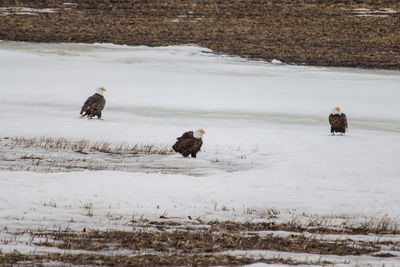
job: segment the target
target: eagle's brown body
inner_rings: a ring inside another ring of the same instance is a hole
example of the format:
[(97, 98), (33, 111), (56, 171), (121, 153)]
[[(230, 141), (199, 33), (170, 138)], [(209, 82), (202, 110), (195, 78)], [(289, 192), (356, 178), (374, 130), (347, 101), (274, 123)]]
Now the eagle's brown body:
[(348, 124), (346, 115), (344, 113), (340, 113), (338, 114), (330, 114), (329, 118), (329, 122), (331, 126), (331, 134), (334, 134), (335, 132), (343, 134), (345, 133), (347, 128), (348, 128)]
[(180, 153), (185, 157), (189, 156), (190, 155), (194, 158), (196, 158), (196, 155), (200, 150), (203, 143), (201, 138), (195, 138), (192, 130), (187, 132), (185, 132), (182, 136), (177, 138), (178, 141), (173, 145), (173, 147), (174, 151)]
[(100, 120), (102, 111), (103, 110), (106, 102), (104, 97), (97, 93), (88, 98), (85, 102), (81, 109), (80, 113), (82, 117), (87, 116), (90, 118), (97, 116)]

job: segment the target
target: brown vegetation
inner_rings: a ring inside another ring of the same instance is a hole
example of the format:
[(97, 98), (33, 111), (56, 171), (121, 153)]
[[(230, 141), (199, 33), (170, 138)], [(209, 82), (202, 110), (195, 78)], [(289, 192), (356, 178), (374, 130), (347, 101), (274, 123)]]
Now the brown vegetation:
[[(85, 139), (77, 140), (69, 140), (63, 137), (59, 138), (44, 137), (38, 138), (32, 138), (16, 137), (14, 138), (4, 138), (4, 140), (9, 140), (7, 145), (11, 151), (16, 148), (29, 149), (42, 149), (48, 151), (54, 150), (59, 152), (64, 151), (72, 151), (83, 154), (87, 154), (96, 152), (100, 152), (110, 154), (124, 154), (125, 156), (129, 155), (133, 156), (150, 154), (159, 155), (165, 155), (174, 154), (174, 153), (171, 147), (167, 145), (158, 146), (156, 145), (136, 144), (132, 146), (126, 143), (118, 144), (114, 144), (102, 141), (91, 142)], [(30, 156), (24, 155), (22, 159), (43, 159), (40, 157)]]
[(246, 256), (237, 257), (226, 255), (181, 255), (177, 254), (167, 255), (145, 255), (135, 256), (115, 255), (117, 256), (90, 254), (69, 254), (51, 253), (43, 255), (27, 255), (16, 253), (9, 254), (0, 255), (0, 263), (7, 264), (13, 266), (17, 263), (22, 264), (24, 261), (29, 266), (37, 266), (38, 263), (61, 262), (67, 264), (106, 266), (227, 266), (227, 265), (231, 266), (247, 264), (258, 262), (295, 265), (302, 264), (327, 264), (330, 262), (318, 261), (312, 261), (302, 262), (291, 259), (285, 259), (278, 257), (266, 259), (253, 259), (245, 257)]
[(88, 170), (93, 171), (106, 170), (117, 171), (150, 172), (173, 172), (169, 166), (160, 165), (156, 160), (163, 156), (175, 154), (169, 145), (137, 144), (131, 145), (124, 143), (112, 143), (101, 141), (91, 142), (85, 139), (77, 140), (71, 140), (64, 138), (53, 138), (49, 137), (33, 138), (25, 138), (21, 137), (9, 138), (0, 139), (0, 170), (17, 171), (56, 172), (67, 172)]
[[(37, 253), (27, 255), (17, 252), (5, 254), (0, 253), (0, 261), (4, 264), (12, 264), (26, 262), (34, 263), (59, 262), (66, 264), (153, 266), (170, 266), (183, 265), (187, 266), (210, 265), (237, 265), (257, 262), (291, 264), (289, 265), (306, 264), (334, 264), (321, 257), (317, 260), (294, 260), (290, 256), (280, 257), (263, 257), (261, 253), (256, 257), (246, 254), (251, 251), (268, 251), (311, 254), (318, 255), (371, 255), (377, 257), (393, 257), (392, 252), (399, 250), (394, 242), (376, 240), (371, 242), (348, 238), (326, 239), (313, 234), (307, 235), (310, 231), (306, 226), (288, 227), (291, 223), (277, 224), (273, 227), (269, 223), (210, 222), (205, 224), (201, 222), (181, 223), (174, 221), (131, 221), (132, 231), (125, 231), (111, 230), (107, 231), (89, 230), (84, 229), (80, 232), (63, 231), (29, 230), (14, 235), (29, 235), (30, 244), (40, 248), (58, 248), (69, 253)], [(288, 235), (274, 235), (274, 230), (287, 231)], [(242, 253), (232, 253), (232, 251), (241, 251)], [(321, 233), (331, 233), (327, 231)]]
[[(1, 241), (5, 245), (10, 241), (22, 240), (24, 245), (35, 247), (40, 252), (36, 253), (23, 254), (15, 250), (11, 253), (0, 253), (0, 263), (8, 265), (27, 263), (29, 265), (52, 263), (111, 266), (187, 266), (236, 265), (249, 264), (257, 262), (272, 263), (279, 263), (292, 265), (305, 264), (335, 264), (328, 260), (330, 255), (348, 256), (355, 255), (361, 255), (379, 257), (394, 257), (399, 250), (398, 242), (393, 238), (400, 233), (390, 233), (386, 241), (379, 238), (369, 240), (355, 234), (349, 226), (341, 232), (337, 229), (322, 228), (318, 231), (306, 224), (289, 222), (279, 223), (268, 222), (262, 223), (213, 221), (206, 223), (198, 219), (185, 223), (172, 220), (152, 221), (141, 219), (137, 221), (132, 219), (128, 225), (133, 230), (110, 230), (106, 231), (92, 230), (84, 228), (80, 231), (71, 231), (68, 226), (65, 230), (28, 229), (26, 231), (11, 233), (6, 227), (2, 231), (7, 237)], [(319, 255), (317, 259), (312, 260), (311, 257), (293, 259), (288, 253), (304, 253), (310, 255)], [(365, 229), (365, 234), (372, 235), (382, 220), (388, 220), (384, 218), (369, 224), (370, 230)], [(93, 204), (87, 203), (83, 206), (90, 212)], [(380, 233), (380, 238), (385, 238), (385, 233)], [(59, 249), (61, 253), (54, 252), (54, 248)], [(324, 234), (334, 234), (329, 237)], [(272, 252), (276, 253), (267, 257)]]
[(38, 246), (48, 246), (71, 250), (105, 251), (113, 249), (127, 249), (137, 253), (141, 251), (148, 250), (160, 252), (189, 253), (213, 253), (234, 250), (268, 250), (290, 252), (307, 253), (327, 255), (360, 255), (378, 251), (378, 249), (363, 246), (361, 241), (356, 246), (348, 244), (347, 240), (327, 241), (320, 240), (313, 237), (306, 237), (303, 235), (297, 235), (285, 237), (278, 237), (271, 234), (266, 237), (261, 237), (255, 233), (247, 236), (246, 231), (240, 232), (213, 232), (211, 229), (195, 231), (185, 231), (177, 230), (172, 232), (166, 231), (143, 231), (141, 230), (129, 232), (121, 231), (111, 231), (107, 232), (93, 231), (86, 233), (75, 233), (49, 232), (35, 234), (35, 237), (44, 237), (53, 239), (52, 242), (37, 243)]

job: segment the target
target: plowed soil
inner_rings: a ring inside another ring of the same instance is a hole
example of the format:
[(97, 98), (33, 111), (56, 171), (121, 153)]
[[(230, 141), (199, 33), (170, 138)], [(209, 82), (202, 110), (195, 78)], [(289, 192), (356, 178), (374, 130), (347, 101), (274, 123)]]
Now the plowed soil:
[[(28, 1), (0, 0), (0, 40), (40, 42), (76, 42), (87, 43), (102, 42), (120, 44), (157, 46), (193, 44), (209, 48), (215, 52), (270, 61), (276, 59), (288, 64), (294, 64), (391, 69), (400, 69), (400, 2), (396, 0), (336, 0), (332, 1), (312, 0), (295, 1), (289, 0), (161, 0), (150, 1), (136, 0), (94, 0), (82, 1), (32, 0)], [(45, 12), (45, 8), (51, 8), (51, 12)], [(31, 8), (31, 11), (22, 8)]]

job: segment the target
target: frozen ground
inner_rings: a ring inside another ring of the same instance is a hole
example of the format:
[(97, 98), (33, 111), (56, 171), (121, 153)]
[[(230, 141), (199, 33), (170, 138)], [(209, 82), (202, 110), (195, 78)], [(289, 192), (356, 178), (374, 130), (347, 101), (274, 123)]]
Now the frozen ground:
[[(392, 229), (400, 226), (400, 104), (400, 72), (305, 67), (263, 63), (212, 54), (209, 50), (192, 46), (156, 48), (103, 45), (40, 44), (0, 42), (0, 227), (3, 241), (12, 233), (29, 229), (125, 229), (133, 217), (153, 221), (162, 218), (185, 222), (191, 217), (206, 222), (211, 220), (262, 221), (273, 219), (277, 222), (298, 220), (304, 223), (319, 217), (327, 226), (350, 225), (385, 220)], [(203, 148), (197, 159), (186, 159), (174, 154), (145, 154), (137, 155), (104, 153), (100, 151), (79, 151), (72, 149), (50, 149), (41, 145), (31, 146), (16, 142), (16, 137), (38, 141), (45, 137), (73, 142), (107, 143), (112, 145), (169, 147), (183, 131), (201, 127), (206, 129)], [(107, 101), (102, 120), (79, 119), (79, 110), (84, 101), (99, 86), (106, 87), (105, 97)], [(350, 130), (346, 136), (330, 136), (327, 118), (333, 106), (340, 106), (349, 118)], [(336, 257), (333, 261), (342, 262), (395, 266), (400, 264), (399, 250), (390, 252), (394, 257), (381, 259), (368, 256)], [(2, 252), (17, 250), (26, 253), (38, 248), (33, 245), (22, 245), (27, 240), (0, 243)], [(400, 241), (399, 234), (372, 237)], [(289, 253), (293, 257), (311, 257), (307, 255)]]

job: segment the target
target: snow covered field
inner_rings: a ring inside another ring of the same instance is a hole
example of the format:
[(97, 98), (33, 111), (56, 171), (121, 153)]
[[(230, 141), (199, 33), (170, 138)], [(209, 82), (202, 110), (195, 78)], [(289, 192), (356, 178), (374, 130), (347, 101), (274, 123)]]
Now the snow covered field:
[[(212, 54), (209, 50), (193, 46), (156, 48), (120, 46), (104, 44), (91, 45), (77, 44), (41, 44), (0, 42), (0, 230), (0, 240), (15, 232), (38, 228), (53, 229), (125, 229), (132, 218), (155, 220), (162, 218), (184, 222), (194, 217), (206, 222), (211, 220), (258, 221), (270, 220), (268, 213), (275, 212), (274, 221), (281, 222), (297, 220), (306, 223), (314, 218), (322, 218), (328, 226), (349, 225), (386, 220), (391, 230), (400, 227), (400, 72), (279, 65)], [(74, 141), (105, 142), (110, 144), (170, 146), (185, 131), (199, 128), (206, 129), (203, 148), (196, 159), (186, 159), (177, 154), (159, 155), (145, 155), (141, 157), (104, 155), (100, 153), (78, 154), (73, 151), (50, 151), (20, 146), (10, 149), (13, 138), (63, 138)], [(99, 85), (108, 88), (104, 95), (107, 101), (102, 120), (79, 119), (79, 110), (84, 101)], [(26, 164), (32, 166), (58, 159), (92, 162), (108, 167), (98, 171), (72, 171), (39, 167), (20, 172)], [(349, 119), (349, 133), (345, 136), (330, 136), (327, 117), (334, 106), (340, 106)], [(335, 257), (334, 262), (400, 266), (400, 251), (391, 251), (393, 257), (381, 259), (369, 256)], [(39, 248), (22, 240), (0, 244), (1, 252), (17, 251), (28, 253)], [(400, 234), (372, 237), (400, 241)], [(310, 257), (302, 254), (295, 257)]]

